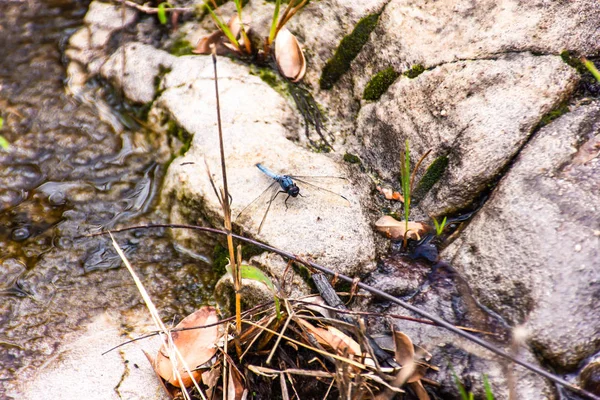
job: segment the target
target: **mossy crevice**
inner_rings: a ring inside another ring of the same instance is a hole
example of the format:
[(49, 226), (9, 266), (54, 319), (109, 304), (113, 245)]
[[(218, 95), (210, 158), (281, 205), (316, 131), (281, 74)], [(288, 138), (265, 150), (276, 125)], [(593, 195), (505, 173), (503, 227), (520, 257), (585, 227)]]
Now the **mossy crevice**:
[(572, 56), (570, 51), (566, 50), (560, 53), (560, 56), (563, 61), (568, 65), (575, 69), (580, 75), (585, 75), (588, 71), (584, 64), (583, 63), (579, 58), (575, 57)]
[(398, 78), (400, 74), (393, 69), (393, 67), (389, 67), (374, 75), (371, 79), (367, 84), (363, 93), (363, 100), (375, 101), (380, 99), (380, 98), (394, 82)]
[(270, 68), (264, 67), (258, 67), (254, 65), (250, 65), (250, 74), (260, 77), (261, 80), (266, 83), (278, 93), (285, 97), (289, 97), (290, 95), (288, 86), (286, 82), (277, 72)]
[(173, 120), (168, 120), (167, 125), (166, 131), (169, 136), (177, 138), (181, 143), (182, 145), (179, 151), (179, 155), (184, 155), (190, 148), (193, 137), (193, 135), (186, 130), (180, 126)]
[(417, 77), (425, 71), (425, 67), (424, 66), (420, 64), (415, 64), (417, 65), (414, 65), (408, 70), (402, 74), (410, 79), (413, 79)]
[(173, 55), (178, 57), (180, 56), (191, 55), (194, 48), (189, 41), (186, 40), (182, 37), (181, 37), (174, 40), (170, 46), (168, 52)]
[(419, 182), (412, 196), (415, 204), (425, 197), (425, 196), (431, 189), (440, 179), (446, 170), (448, 166), (449, 162), (449, 158), (446, 156), (441, 156), (437, 158), (430, 164), (425, 173)]
[(536, 131), (546, 125), (547, 125), (556, 119), (570, 111), (569, 104), (569, 100), (562, 102), (555, 107), (550, 111), (543, 116), (536, 127), (535, 126), (534, 131)]
[(375, 28), (379, 19), (380, 13), (367, 15), (359, 21), (351, 33), (342, 39), (332, 58), (328, 60), (322, 72), (319, 83), (321, 89), (326, 90), (331, 89), (333, 86), (350, 67), (351, 63), (358, 54), (364, 45), (368, 40), (371, 33)]
[(343, 157), (343, 160), (351, 164), (361, 164), (361, 162), (360, 158), (356, 155), (349, 153), (345, 153)]

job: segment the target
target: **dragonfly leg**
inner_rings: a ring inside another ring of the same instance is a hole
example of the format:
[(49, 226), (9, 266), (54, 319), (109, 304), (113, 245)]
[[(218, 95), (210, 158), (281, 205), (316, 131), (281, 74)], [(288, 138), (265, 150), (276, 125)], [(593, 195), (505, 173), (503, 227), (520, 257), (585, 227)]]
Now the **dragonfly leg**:
[[(288, 208), (287, 200), (288, 202), (288, 199), (292, 196), (288, 194), (287, 198), (285, 199), (284, 203), (286, 207), (286, 212)], [(278, 193), (286, 193), (282, 191), (281, 191)]]

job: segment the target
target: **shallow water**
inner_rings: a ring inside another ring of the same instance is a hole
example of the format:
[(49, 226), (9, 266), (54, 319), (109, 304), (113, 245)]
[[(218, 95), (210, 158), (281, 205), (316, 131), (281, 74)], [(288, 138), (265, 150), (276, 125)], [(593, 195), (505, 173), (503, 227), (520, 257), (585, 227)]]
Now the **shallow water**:
[[(72, 0), (30, 1), (2, 2), (0, 17), (0, 114), (4, 119), (4, 127), (0, 133), (12, 144), (10, 152), (0, 151), (0, 331), (0, 397), (17, 379), (25, 379), (31, 371), (54, 355), (64, 335), (78, 329), (94, 316), (108, 309), (118, 312), (141, 308), (141, 298), (106, 237), (92, 238), (80, 236), (100, 229), (166, 221), (157, 210), (158, 190), (169, 157), (155, 158), (155, 154), (163, 154), (153, 135), (139, 131), (116, 132), (111, 125), (101, 122), (93, 105), (80, 103), (65, 91), (65, 69), (60, 49), (74, 29), (81, 25), (89, 2)], [(177, 252), (165, 230), (138, 230), (119, 235), (117, 239), (138, 271), (166, 321), (187, 314), (208, 301), (215, 280), (209, 265)]]

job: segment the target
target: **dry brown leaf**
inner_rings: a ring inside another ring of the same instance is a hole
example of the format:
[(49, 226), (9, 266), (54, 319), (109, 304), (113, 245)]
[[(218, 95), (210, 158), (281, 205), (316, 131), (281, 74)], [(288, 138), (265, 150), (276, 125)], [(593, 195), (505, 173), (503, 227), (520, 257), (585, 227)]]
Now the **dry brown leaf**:
[(389, 187), (383, 187), (377, 186), (376, 189), (388, 200), (393, 200), (397, 201), (404, 202), (404, 197), (398, 192)]
[(306, 61), (303, 52), (297, 39), (288, 29), (282, 28), (277, 35), (275, 43), (275, 57), (278, 68), (282, 75), (294, 82), (300, 81), (303, 77), (306, 71)]
[(212, 50), (211, 49), (211, 45), (219, 45), (225, 35), (219, 30), (209, 35), (204, 37), (200, 39), (196, 47), (191, 53), (207, 55), (205, 54), (211, 54)]
[[(218, 325), (214, 325), (206, 328), (174, 332), (172, 334), (173, 342), (183, 357), (190, 371), (210, 360), (215, 354), (217, 350), (215, 344), (219, 339), (220, 334)], [(215, 307), (205, 306), (184, 318), (175, 328), (184, 328), (213, 324), (219, 321)], [(169, 357), (169, 351), (163, 345), (159, 351), (155, 360), (155, 367), (160, 376), (171, 384), (178, 387), (180, 386), (179, 382), (174, 373), (173, 366)], [(183, 384), (187, 387), (192, 384), (192, 379), (185, 370), (181, 360), (177, 359), (177, 369), (181, 375)], [(192, 371), (192, 375), (196, 381), (200, 378), (202, 371)]]
[(419, 400), (430, 400), (430, 398), (421, 381), (417, 381), (412, 384), (412, 388), (417, 396)]
[(298, 322), (306, 328), (315, 338), (320, 344), (335, 351), (341, 355), (355, 355), (360, 357), (362, 353), (359, 344), (350, 337), (337, 329), (330, 326), (326, 329), (316, 327), (304, 320), (298, 318)]
[(229, 400), (241, 400), (247, 398), (247, 392), (245, 389), (240, 371), (236, 367), (229, 363), (228, 374), (227, 396), (226, 399)]
[(201, 381), (207, 386), (206, 390), (206, 394), (208, 398), (213, 398), (213, 392), (220, 378), (223, 370), (219, 367), (214, 367), (209, 370), (205, 371), (201, 374)]
[(408, 223), (408, 231), (406, 230), (406, 221), (399, 221), (390, 216), (382, 216), (375, 224), (376, 229), (380, 232), (384, 233), (389, 239), (403, 239), (407, 234), (407, 238), (412, 239), (420, 240), (422, 234), (426, 233), (432, 228), (428, 225), (423, 223), (410, 221)]

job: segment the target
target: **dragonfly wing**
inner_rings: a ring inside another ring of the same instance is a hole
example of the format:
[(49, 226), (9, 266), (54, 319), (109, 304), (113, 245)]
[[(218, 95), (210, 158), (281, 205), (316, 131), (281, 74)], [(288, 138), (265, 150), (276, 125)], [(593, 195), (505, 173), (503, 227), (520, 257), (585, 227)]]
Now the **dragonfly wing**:
[(285, 194), (286, 193), (280, 190), (276, 190), (278, 191), (273, 191), (269, 201), (268, 204), (267, 208), (264, 214), (258, 229), (257, 234), (260, 234), (261, 231), (264, 223), (266, 219), (268, 213), (270, 209), (271, 205), (275, 199), (280, 193), (284, 193)]
[(342, 177), (326, 176), (305, 177), (303, 176), (290, 176), (290, 177), (303, 185), (309, 186), (311, 190), (332, 196), (343, 201), (346, 205), (350, 205), (350, 201), (344, 196), (338, 193), (317, 185), (307, 181), (307, 179), (314, 180), (345, 180), (347, 179)]
[(273, 181), (263, 192), (250, 203), (240, 211), (235, 220), (239, 224), (246, 223), (250, 221), (256, 214), (261, 208), (267, 207), (267, 213), (274, 195), (275, 195), (275, 190), (278, 189), (278, 182)]

